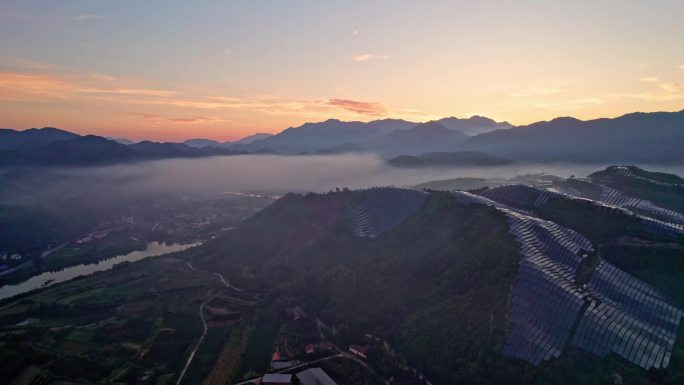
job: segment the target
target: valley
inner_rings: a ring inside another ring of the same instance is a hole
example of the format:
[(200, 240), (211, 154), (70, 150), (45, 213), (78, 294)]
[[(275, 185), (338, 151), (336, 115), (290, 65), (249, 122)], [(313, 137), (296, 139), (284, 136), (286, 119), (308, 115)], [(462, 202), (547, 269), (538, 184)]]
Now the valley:
[[(610, 167), (582, 179), (532, 175), (518, 177), (518, 182), (481, 179), (492, 187), (464, 192), (385, 187), (314, 194), (287, 194), (234, 227), (204, 239), (202, 245), (130, 263), (1, 301), (0, 306), (0, 352), (4, 359), (3, 376), (61, 383), (107, 382), (112, 383), (197, 384), (248, 383), (267, 373), (296, 373), (309, 367), (319, 367), (344, 384), (442, 384), (458, 382), (497, 384), (520, 383), (582, 383), (590, 377), (608, 380), (619, 374), (625, 384), (676, 383), (682, 376), (681, 307), (684, 303), (679, 285), (684, 254), (684, 229), (675, 214), (682, 199), (681, 179), (636, 168)], [(592, 192), (612, 187), (631, 200), (603, 201), (610, 196)], [(593, 340), (589, 330), (604, 330), (602, 340)], [(89, 366), (88, 372), (68, 371), (73, 366)], [(627, 300), (624, 290), (644, 292)]]

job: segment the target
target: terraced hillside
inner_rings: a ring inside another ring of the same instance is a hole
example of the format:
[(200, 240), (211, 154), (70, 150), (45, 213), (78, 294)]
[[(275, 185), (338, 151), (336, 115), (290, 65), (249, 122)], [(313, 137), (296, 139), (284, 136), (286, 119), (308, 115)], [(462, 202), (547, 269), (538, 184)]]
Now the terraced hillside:
[[(462, 192), (454, 192), (455, 199), (465, 203), (489, 204), (506, 213), (511, 223), (511, 233), (515, 234), (525, 258), (521, 263), (511, 305), (510, 321), (514, 330), (509, 336), (504, 354), (524, 359), (536, 365), (552, 356), (559, 356), (572, 332), (573, 324), (580, 323), (571, 340), (577, 346), (601, 356), (613, 352), (644, 369), (667, 367), (673, 350), (682, 315), (681, 311), (653, 288), (605, 261), (600, 261), (585, 287), (577, 283), (577, 273), (581, 259), (573, 259), (564, 254), (565, 249), (557, 246), (560, 242), (574, 252), (591, 252), (594, 248), (587, 239), (573, 232), (563, 237), (540, 239), (532, 234), (529, 223), (540, 220), (515, 211), (500, 203)], [(575, 200), (579, 199), (556, 192), (525, 186), (505, 186), (485, 191), (481, 194), (522, 207), (542, 206), (552, 199)], [(538, 244), (546, 246), (546, 253), (539, 250)], [(597, 208), (603, 207), (600, 203), (596, 203)]]
[[(265, 265), (255, 271), (259, 281), (280, 281), (279, 290), (296, 296), (329, 323), (344, 331), (341, 338), (349, 342), (369, 332), (392, 342), (408, 360), (439, 384), (454, 375), (472, 379), (477, 374), (495, 383), (501, 373), (534, 383), (539, 380), (531, 368), (566, 362), (564, 356), (570, 351), (572, 357), (620, 356), (625, 364), (646, 369), (668, 368), (675, 353), (682, 313), (673, 301), (648, 284), (601, 258), (597, 243), (624, 236), (640, 237), (651, 242), (678, 242), (681, 232), (678, 225), (637, 213), (626, 208), (562, 192), (560, 188), (542, 189), (517, 184), (484, 190), (480, 195), (465, 192), (439, 193), (413, 189), (381, 188), (291, 198), (300, 213), (309, 213), (285, 226), (290, 233)], [(491, 271), (494, 265), (483, 266), (481, 259), (500, 248), (517, 248), (516, 257), (506, 256), (506, 270)], [(472, 357), (474, 345), (478, 354), (490, 357), (489, 363), (472, 372), (445, 357)], [(484, 215), (489, 225), (509, 233), (483, 243)], [(563, 219), (558, 210), (580, 211), (590, 225)], [(505, 301), (495, 300), (486, 283), (498, 275), (497, 289)], [(197, 261), (205, 266), (222, 266), (212, 257)], [(436, 354), (424, 354), (427, 344), (437, 348)], [(331, 220), (313, 223), (324, 211)], [(606, 231), (593, 234), (593, 228), (608, 227)], [(481, 330), (467, 336), (462, 330)], [(564, 224), (550, 220), (555, 214)], [(489, 323), (493, 339), (486, 337)], [(478, 297), (481, 304), (467, 304)], [(248, 261), (249, 250), (241, 259)], [(230, 254), (225, 243), (224, 255)], [(279, 217), (275, 211), (268, 216)]]

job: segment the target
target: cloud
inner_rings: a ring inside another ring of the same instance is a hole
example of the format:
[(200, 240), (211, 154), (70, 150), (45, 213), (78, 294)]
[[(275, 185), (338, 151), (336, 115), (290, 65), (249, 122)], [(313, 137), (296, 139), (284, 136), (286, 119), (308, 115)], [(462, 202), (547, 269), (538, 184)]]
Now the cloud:
[(0, 100), (15, 101), (42, 101), (68, 98), (65, 91), (72, 87), (67, 81), (54, 77), (41, 75), (7, 72), (0, 72)]
[(179, 92), (152, 88), (138, 87), (130, 82), (109, 75), (94, 73), (82, 75), (40, 74), (21, 72), (0, 72), (0, 100), (23, 101), (44, 101), (70, 99), (78, 97), (91, 96), (98, 97), (104, 95), (166, 97), (176, 96)]
[(563, 92), (563, 89), (559, 87), (547, 87), (545, 88), (531, 88), (517, 91), (512, 93), (511, 96), (515, 98), (523, 98), (535, 96), (542, 96), (555, 94)]
[(187, 110), (203, 111), (217, 111), (211, 114), (186, 112), (190, 117), (183, 116), (170, 118), (160, 115), (136, 115), (151, 122), (175, 124), (212, 124), (219, 121), (216, 115), (223, 116), (228, 113), (234, 112), (276, 115), (303, 116), (308, 119), (335, 116), (343, 119), (359, 115), (375, 117), (389, 114), (388, 108), (383, 103), (358, 101), (345, 98), (328, 98), (306, 99), (287, 98), (277, 95), (199, 95), (182, 90), (173, 90), (150, 87), (139, 82), (100, 73), (71, 74), (67, 73), (45, 73), (15, 72), (0, 72), (0, 100), (31, 103), (68, 102), (78, 107), (79, 103), (93, 103), (117, 106), (123, 110), (135, 110), (137, 106), (168, 107)]
[(684, 64), (680, 65), (677, 67), (682, 70), (684, 70)]
[(658, 86), (662, 89), (666, 91), (676, 93), (684, 90), (684, 84), (680, 83), (658, 83)]
[(223, 51), (224, 54), (227, 55), (232, 55), (233, 53), (233, 51), (231, 49), (225, 48)]
[(646, 63), (639, 63), (637, 66), (640, 68), (644, 69), (650, 67), (650, 64)]
[(642, 78), (639, 80), (643, 82), (658, 83), (659, 81), (659, 77), (657, 76), (651, 76), (653, 77), (648, 77)]
[(373, 116), (382, 116), (387, 114), (387, 108), (383, 104), (375, 102), (363, 102), (345, 99), (330, 99), (326, 104), (333, 106), (349, 111), (364, 115)]
[(185, 125), (196, 125), (200, 124), (205, 125), (210, 125), (227, 121), (226, 120), (215, 116), (201, 117), (166, 117), (158, 115), (145, 113), (130, 112), (127, 114), (141, 118), (145, 121), (155, 124)]
[(89, 14), (83, 14), (73, 18), (73, 20), (80, 21), (85, 21), (89, 20), (102, 18), (103, 17), (99, 15)]
[(556, 110), (573, 109), (580, 108), (589, 105), (598, 105), (603, 103), (603, 99), (596, 97), (585, 97), (581, 98), (561, 101), (551, 102), (538, 103), (533, 107), (552, 110)]
[(363, 62), (375, 60), (384, 60), (389, 59), (389, 56), (384, 54), (360, 54), (358, 55), (353, 57), (352, 60), (356, 62)]
[(619, 96), (647, 101), (656, 102), (675, 101), (680, 100), (684, 100), (684, 94), (669, 93), (655, 92), (647, 92), (643, 93), (630, 93), (620, 94)]
[(353, 36), (356, 36), (360, 33), (356, 30), (353, 30), (352, 33)]

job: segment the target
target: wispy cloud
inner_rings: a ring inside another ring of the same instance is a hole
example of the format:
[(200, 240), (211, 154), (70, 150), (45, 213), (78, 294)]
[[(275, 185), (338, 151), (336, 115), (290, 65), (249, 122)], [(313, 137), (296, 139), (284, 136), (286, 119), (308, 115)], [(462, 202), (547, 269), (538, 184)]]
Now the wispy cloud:
[(599, 105), (603, 103), (603, 99), (596, 97), (585, 97), (581, 98), (559, 101), (538, 103), (533, 107), (553, 110), (557, 110), (574, 109), (584, 107), (588, 105)]
[(567, 87), (574, 83), (574, 80), (564, 79), (550, 79), (538, 85), (513, 91), (510, 95), (515, 98), (534, 98), (536, 97), (553, 95), (565, 92)]
[(127, 114), (137, 117), (142, 118), (144, 121), (155, 124), (176, 125), (211, 125), (227, 121), (227, 120), (215, 116), (201, 117), (169, 117), (153, 114), (134, 112), (130, 112)]
[(359, 32), (357, 30), (353, 30), (352, 33), (353, 36), (355, 36), (359, 35)]
[(653, 84), (658, 89), (645, 92), (637, 92), (622, 94), (622, 96), (649, 101), (671, 101), (684, 99), (684, 83), (668, 82), (662, 81), (659, 76), (654, 77), (642, 78), (641, 81)]
[(513, 92), (510, 96), (517, 98), (523, 98), (535, 96), (544, 96), (548, 95), (557, 94), (563, 92), (563, 89), (559, 87), (549, 87), (545, 88), (533, 88), (525, 89)]
[[(133, 113), (138, 117), (153, 123), (184, 124), (211, 124), (219, 122), (220, 117), (236, 111), (273, 115), (282, 115), (316, 117), (331, 116), (352, 118), (356, 115), (375, 117), (389, 114), (388, 108), (383, 103), (353, 100), (348, 98), (331, 98), (305, 99), (287, 98), (276, 95), (223, 95), (219, 94), (199, 95), (182, 90), (173, 90), (150, 87), (145, 84), (100, 73), (75, 74), (53, 73), (38, 74), (27, 72), (0, 72), (0, 101), (31, 102), (36, 103), (61, 102), (68, 101), (72, 103), (105, 103), (111, 106), (118, 106), (125, 111), (141, 106), (160, 108), (173, 108), (188, 115), (179, 117), (167, 117), (162, 114)], [(210, 114), (200, 113), (194, 114), (198, 111), (215, 111)]]
[(223, 51), (224, 54), (227, 55), (232, 55), (234, 53), (231, 49), (225, 48)]
[(682, 70), (684, 70), (684, 64), (680, 65), (677, 67)]
[(72, 18), (73, 20), (78, 21), (85, 21), (94, 19), (98, 19), (102, 18), (102, 16), (93, 14), (83, 14)]
[(0, 72), (0, 100), (25, 101), (46, 101), (58, 99), (69, 99), (78, 97), (108, 95), (169, 97), (178, 95), (178, 92), (160, 89), (138, 87), (130, 82), (106, 74), (91, 73), (79, 76), (52, 74), (40, 74), (21, 72)]
[(69, 98), (64, 91), (71, 88), (69, 82), (63, 80), (55, 77), (40, 75), (19, 73), (7, 72), (0, 72), (0, 100), (13, 101), (42, 101)]
[(669, 93), (655, 92), (645, 92), (641, 93), (628, 93), (620, 94), (619, 96), (647, 101), (652, 102), (660, 102), (673, 101), (684, 100), (684, 94)]
[(662, 89), (666, 91), (675, 93), (677, 92), (684, 91), (684, 84), (680, 83), (658, 83), (658, 86)]
[(644, 69), (650, 67), (650, 64), (648, 63), (639, 63), (637, 66), (640, 68)]
[(366, 53), (368, 54), (360, 54), (353, 57), (352, 60), (356, 62), (363, 62), (375, 60), (384, 60), (389, 59), (389, 56), (384, 54), (370, 54)]
[(358, 114), (372, 116), (382, 116), (387, 114), (387, 108), (383, 104), (375, 102), (364, 102), (352, 100), (344, 99), (331, 99), (327, 101), (328, 105), (334, 106), (345, 110), (354, 112)]

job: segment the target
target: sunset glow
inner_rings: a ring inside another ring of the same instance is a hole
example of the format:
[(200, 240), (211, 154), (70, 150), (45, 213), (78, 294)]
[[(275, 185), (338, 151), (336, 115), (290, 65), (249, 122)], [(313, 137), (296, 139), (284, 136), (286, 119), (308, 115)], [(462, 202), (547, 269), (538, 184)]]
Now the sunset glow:
[(307, 122), (333, 118), (365, 121), (388, 117), (422, 121), (449, 116), (465, 117), (477, 114), (518, 125), (568, 115), (584, 119), (615, 116), (634, 111), (675, 111), (684, 107), (684, 46), (681, 42), (683, 1), (656, 1), (645, 7), (641, 1), (480, 1), (426, 2), (390, 1), (327, 2), (223, 1), (184, 2), (86, 1), (52, 2), (10, 0), (0, 3), (0, 126), (18, 129), (51, 125), (76, 132), (134, 139), (179, 140), (196, 136), (231, 141), (255, 132), (275, 132)]

